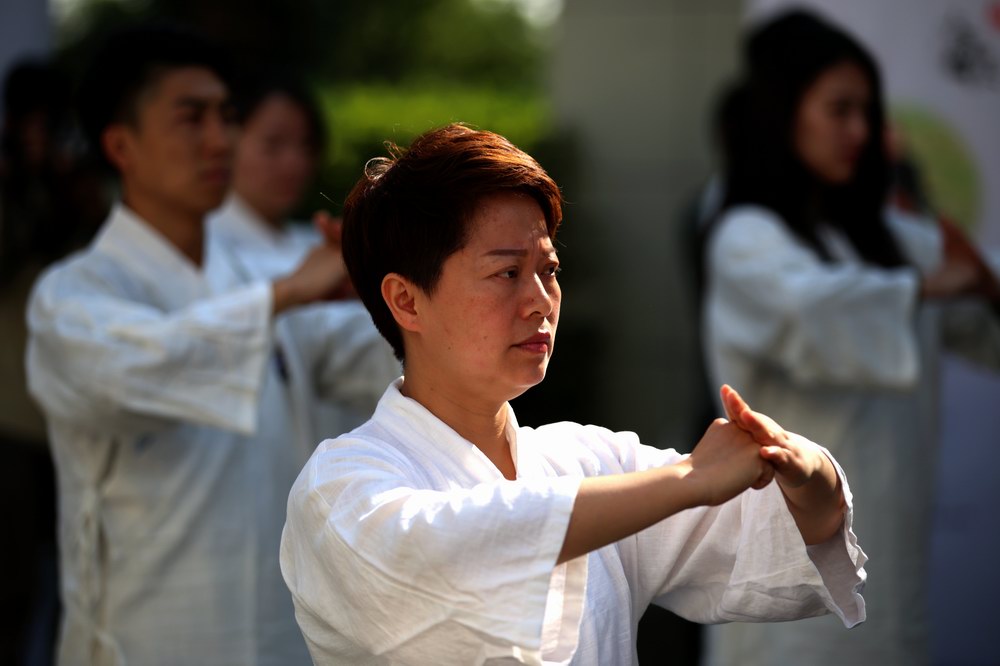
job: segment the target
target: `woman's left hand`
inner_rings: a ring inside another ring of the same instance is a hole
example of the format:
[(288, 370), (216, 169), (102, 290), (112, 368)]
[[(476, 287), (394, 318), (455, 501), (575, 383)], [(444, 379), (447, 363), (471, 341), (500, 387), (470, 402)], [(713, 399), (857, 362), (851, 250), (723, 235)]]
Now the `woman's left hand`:
[(752, 410), (734, 389), (725, 384), (721, 390), (722, 401), (730, 421), (748, 433), (760, 447), (760, 456), (774, 467), (776, 480), (784, 496), (790, 512), (807, 546), (821, 543), (836, 534), (842, 524), (845, 501), (838, 475), (831, 461), (818, 446), (799, 436), (786, 431), (770, 417)]
[(737, 392), (728, 385), (724, 385), (721, 390), (722, 401), (730, 421), (748, 433), (761, 446), (760, 455), (775, 468), (776, 477), (781, 485), (786, 488), (797, 488), (808, 482), (823, 465), (825, 456), (815, 448), (805, 446), (767, 415), (753, 411)]

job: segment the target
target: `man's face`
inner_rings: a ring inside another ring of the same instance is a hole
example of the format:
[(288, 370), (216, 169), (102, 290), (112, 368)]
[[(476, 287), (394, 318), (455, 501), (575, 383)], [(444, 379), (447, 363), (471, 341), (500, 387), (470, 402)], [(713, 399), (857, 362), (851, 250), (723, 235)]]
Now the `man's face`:
[(116, 139), (110, 139), (109, 156), (120, 170), (127, 204), (130, 198), (161, 209), (202, 216), (220, 205), (228, 189), (238, 129), (226, 86), (210, 69), (193, 66), (169, 70), (143, 93), (136, 102), (135, 122), (112, 125), (106, 133), (113, 132)]

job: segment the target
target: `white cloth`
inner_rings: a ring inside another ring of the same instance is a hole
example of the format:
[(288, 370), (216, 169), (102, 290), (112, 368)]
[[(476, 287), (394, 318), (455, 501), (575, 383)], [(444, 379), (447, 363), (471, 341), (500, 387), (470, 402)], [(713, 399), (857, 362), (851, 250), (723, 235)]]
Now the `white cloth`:
[(528, 663), (594, 665), (635, 663), (636, 623), (651, 601), (699, 622), (790, 619), (834, 612), (848, 627), (864, 620), (862, 553), (851, 530), (853, 507), (848, 481), (841, 474), (848, 503), (843, 531), (825, 543), (806, 549), (775, 483), (761, 491), (748, 491), (721, 507), (687, 509), (636, 535), (556, 567), (581, 478), (640, 470), (681, 461), (681, 454), (641, 445), (634, 434), (565, 422), (537, 428), (518, 427), (510, 409), (507, 434), (518, 476), (511, 482), (475, 447), (414, 401), (401, 395), (398, 381), (388, 389), (370, 421), (350, 434), (320, 444), (292, 488), (281, 550), (282, 571), (294, 599), (297, 616), (316, 665)]
[(244, 200), (235, 193), (230, 193), (223, 205), (217, 210), (210, 214), (207, 220), (207, 228), (216, 241), (244, 253), (251, 253), (256, 262), (251, 270), (264, 272), (273, 277), (291, 272), (301, 261), (310, 250), (323, 240), (314, 226), (304, 224), (288, 223), (279, 230), (269, 223)]
[(927, 660), (926, 570), (934, 471), (937, 462), (938, 352), (946, 343), (982, 362), (1000, 366), (1000, 323), (985, 303), (965, 301), (942, 305), (918, 303), (920, 273), (932, 270), (941, 259), (941, 237), (932, 223), (898, 213), (889, 215), (890, 227), (915, 266), (889, 270), (863, 265), (845, 238), (826, 228), (824, 237), (836, 261), (825, 262), (790, 233), (773, 211), (744, 205), (725, 213), (709, 241), (706, 264), (705, 345), (712, 384), (731, 383), (755, 407), (788, 428), (824, 443), (850, 474), (857, 503), (864, 508), (855, 525), (872, 559), (866, 567), (872, 579), (865, 592), (868, 620), (848, 635), (826, 617), (790, 625), (732, 625), (710, 629), (706, 664), (794, 664), (808, 655), (809, 664), (921, 664)]
[[(118, 204), (91, 247), (47, 270), (33, 291), (28, 313), (30, 340), (27, 362), (30, 390), (45, 412), (58, 476), (63, 620), (59, 650), (60, 664), (196, 664), (283, 665), (309, 662), (278, 567), (278, 548), (288, 490), (308, 454), (294, 443), (289, 393), (273, 351), (271, 328), (272, 290), (268, 281), (246, 282), (217, 245), (207, 244), (205, 269), (199, 270), (135, 214)], [(331, 393), (352, 391), (350, 375), (383, 343), (363, 311), (352, 318), (332, 317), (319, 308), (290, 314), (300, 321), (314, 379)]]
[[(296, 345), (296, 319), (284, 318), (276, 322), (274, 336), (291, 371), (295, 430), (301, 446), (308, 454), (323, 439), (335, 437), (351, 430), (367, 420), (373, 411), (387, 384), (400, 375), (400, 366), (388, 344), (383, 345), (381, 356), (371, 355), (367, 360), (367, 367), (350, 375), (354, 387), (349, 401), (316, 394), (308, 372), (310, 360), (302, 356), (308, 350)], [(278, 231), (235, 193), (231, 193), (222, 207), (209, 216), (207, 227), (210, 239), (232, 255), (232, 264), (247, 281), (263, 279), (272, 280), (292, 272), (312, 249), (322, 241), (320, 234), (311, 225), (287, 224)], [(358, 300), (322, 304), (331, 317), (356, 318), (364, 309)]]

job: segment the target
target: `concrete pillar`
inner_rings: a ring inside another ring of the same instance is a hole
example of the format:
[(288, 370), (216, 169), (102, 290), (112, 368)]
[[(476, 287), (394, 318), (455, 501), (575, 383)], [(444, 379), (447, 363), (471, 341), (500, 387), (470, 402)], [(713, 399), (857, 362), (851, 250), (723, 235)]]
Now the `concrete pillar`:
[[(742, 7), (740, 0), (623, 0), (613, 3), (602, 0), (574, 0), (565, 4), (557, 27), (551, 86), (559, 128), (575, 138), (577, 156), (572, 178), (563, 184), (568, 203), (563, 234), (565, 262), (564, 329), (577, 323), (596, 327), (599, 344), (592, 354), (596, 412), (591, 421), (614, 428), (636, 430), (646, 443), (689, 448), (707, 425), (698, 409), (706, 404), (700, 382), (701, 369), (688, 264), (690, 249), (680, 246), (680, 215), (712, 169), (709, 117), (721, 87), (735, 74)], [(552, 371), (562, 371), (557, 356)]]

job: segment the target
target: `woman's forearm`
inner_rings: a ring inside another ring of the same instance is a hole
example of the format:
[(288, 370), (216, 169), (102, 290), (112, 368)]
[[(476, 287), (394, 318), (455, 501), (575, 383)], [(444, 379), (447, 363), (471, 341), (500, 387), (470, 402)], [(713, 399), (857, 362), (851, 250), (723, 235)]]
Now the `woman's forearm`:
[(575, 502), (563, 546), (558, 559), (560, 564), (617, 541), (648, 527), (680, 511), (699, 504), (697, 489), (689, 479), (691, 469), (686, 460), (676, 464), (637, 472), (584, 478), (581, 483)]

